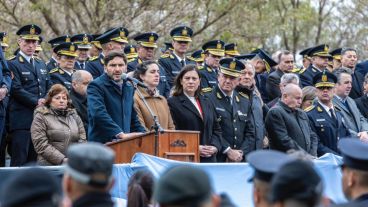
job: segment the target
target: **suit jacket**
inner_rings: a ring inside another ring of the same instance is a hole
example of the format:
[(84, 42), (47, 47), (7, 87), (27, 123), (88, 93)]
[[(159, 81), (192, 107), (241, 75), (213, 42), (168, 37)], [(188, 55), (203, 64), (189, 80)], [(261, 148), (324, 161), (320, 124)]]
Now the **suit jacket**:
[(104, 57), (102, 53), (97, 57), (93, 57), (86, 63), (85, 70), (89, 72), (90, 72), (93, 77), (93, 79), (95, 79), (102, 75), (104, 72)]
[(276, 107), (271, 108), (266, 117), (265, 125), (267, 131), (271, 149), (273, 149), (281, 151), (286, 152), (291, 149), (298, 150), (303, 150), (307, 152), (313, 156), (317, 156), (317, 151), (318, 139), (317, 135), (313, 132), (309, 124), (308, 117), (306, 113), (300, 109), (297, 109), (294, 111), (281, 101), (280, 101), (274, 106)]
[(266, 81), (266, 92), (268, 95), (269, 100), (272, 100), (278, 97), (281, 97), (281, 94), (279, 86), (280, 84), (280, 80), (283, 74), (285, 73), (278, 69), (271, 73), (270, 73)]
[[(200, 114), (196, 108), (190, 100), (183, 94), (179, 96), (173, 96), (168, 99), (168, 103), (174, 124), (177, 130), (187, 130), (200, 131), (200, 145), (211, 145), (216, 147), (220, 154), (222, 147), (221, 141), (222, 137), (221, 130), (214, 107), (213, 106), (208, 98), (201, 95), (198, 97), (202, 109), (203, 117)], [(216, 154), (210, 158), (205, 158), (201, 157), (201, 162), (216, 162)]]
[(355, 99), (356, 104), (362, 115), (367, 119), (368, 119), (368, 97), (366, 93), (365, 95), (364, 95), (359, 98)]
[(364, 131), (368, 131), (368, 123), (367, 121), (360, 112), (355, 102), (352, 98), (348, 97), (346, 99), (348, 105), (348, 109), (336, 96), (333, 99), (333, 103), (336, 108), (340, 111), (344, 119), (344, 122), (346, 126), (351, 134), (352, 135), (356, 135), (354, 134), (360, 132)]
[(98, 78), (90, 83), (87, 89), (88, 117), (89, 122), (88, 131), (88, 140), (103, 143), (111, 141), (115, 138), (116, 135), (122, 132), (126, 133), (135, 132), (143, 132), (145, 131), (138, 119), (137, 114), (134, 108), (133, 103), (134, 88), (130, 83), (124, 82), (121, 88), (116, 84), (105, 73)]
[(243, 161), (245, 161), (245, 156), (253, 150), (256, 142), (255, 139), (255, 132), (253, 123), (251, 120), (251, 111), (250, 103), (249, 99), (245, 98), (241, 96), (234, 90), (231, 104), (227, 101), (225, 96), (220, 90), (217, 85), (209, 95), (208, 95), (215, 107), (222, 131), (222, 149), (218, 156), (219, 161), (223, 162), (226, 161), (227, 155), (222, 152), (229, 148), (243, 151)]
[(70, 97), (72, 101), (72, 105), (76, 110), (83, 123), (85, 129), (86, 135), (88, 131), (88, 124), (87, 105), (87, 96), (83, 96), (79, 94), (72, 89), (70, 92)]
[[(11, 89), (11, 94), (9, 106), (9, 124), (10, 130), (22, 129), (26, 130), (30, 128), (33, 118), (33, 112), (38, 104), (38, 100), (45, 97), (48, 91), (51, 86), (50, 78), (44, 62), (38, 59), (34, 59), (34, 66), (30, 63), (19, 53), (15, 57), (8, 61), (9, 68), (14, 76), (13, 79)], [(20, 116), (23, 119), (19, 119)]]
[(355, 68), (355, 72), (360, 73), (363, 78), (368, 72), (368, 60), (364, 60), (366, 61), (363, 61), (357, 64)]
[(363, 87), (364, 77), (361, 73), (355, 72), (352, 75), (352, 88), (350, 93), (349, 96), (350, 97), (353, 99), (355, 99), (361, 97), (363, 94)]
[(333, 110), (335, 111), (335, 115), (337, 122), (333, 120), (328, 112), (326, 112), (324, 108), (317, 102), (313, 106), (306, 109), (307, 114), (309, 118), (310, 124), (312, 129), (317, 135), (319, 139), (318, 146), (318, 156), (321, 156), (327, 153), (339, 154), (339, 151), (337, 145), (339, 139), (344, 138), (350, 136), (350, 134), (348, 130), (344, 124), (343, 125), (342, 116), (338, 110)]
[[(174, 85), (173, 84), (175, 78), (179, 73), (183, 67), (179, 60), (173, 53), (173, 52), (168, 53), (170, 54), (165, 54), (161, 56), (161, 57), (158, 61), (165, 71), (170, 88)], [(195, 65), (196, 63), (186, 58), (185, 59), (185, 65), (191, 64)]]

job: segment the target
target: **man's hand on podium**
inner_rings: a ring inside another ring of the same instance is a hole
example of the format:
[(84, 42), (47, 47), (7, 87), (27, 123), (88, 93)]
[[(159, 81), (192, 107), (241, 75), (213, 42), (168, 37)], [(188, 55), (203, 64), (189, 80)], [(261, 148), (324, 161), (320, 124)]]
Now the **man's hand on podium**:
[(120, 139), (127, 139), (139, 136), (140, 135), (145, 134), (141, 132), (134, 132), (132, 133), (120, 133), (118, 137)]

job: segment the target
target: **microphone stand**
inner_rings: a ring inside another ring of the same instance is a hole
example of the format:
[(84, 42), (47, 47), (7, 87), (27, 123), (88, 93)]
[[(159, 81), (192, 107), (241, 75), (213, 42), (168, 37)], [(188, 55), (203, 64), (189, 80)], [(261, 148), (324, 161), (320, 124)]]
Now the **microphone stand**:
[(164, 131), (164, 130), (160, 125), (158, 121), (158, 117), (154, 114), (151, 108), (146, 101), (146, 100), (140, 91), (137, 84), (132, 81), (131, 82), (132, 84), (136, 90), (139, 96), (143, 101), (144, 104), (148, 110), (153, 119), (154, 123), (152, 127), (151, 125), (151, 129), (154, 129), (154, 155), (157, 156), (158, 156), (158, 137), (160, 132), (163, 133)]

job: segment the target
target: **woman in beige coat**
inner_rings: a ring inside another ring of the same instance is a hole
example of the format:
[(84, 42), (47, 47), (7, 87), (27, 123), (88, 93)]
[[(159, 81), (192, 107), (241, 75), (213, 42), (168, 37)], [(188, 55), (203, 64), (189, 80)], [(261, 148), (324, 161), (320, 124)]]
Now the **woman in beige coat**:
[[(137, 87), (145, 99), (155, 115), (157, 116), (160, 126), (164, 129), (174, 130), (175, 129), (166, 98), (160, 95), (157, 89), (160, 79), (160, 71), (158, 64), (154, 61), (144, 61), (143, 63), (139, 64), (134, 72), (134, 78), (138, 79), (147, 85), (147, 89), (141, 87)], [(154, 123), (153, 118), (149, 112), (142, 99), (136, 90), (134, 97), (134, 107), (137, 113), (139, 120), (146, 130), (150, 131)]]
[(34, 118), (31, 127), (31, 134), (36, 153), (38, 154), (37, 160), (39, 165), (60, 165), (67, 160), (66, 153), (68, 146), (73, 143), (86, 142), (86, 134), (83, 125), (83, 123), (75, 110), (71, 108), (71, 101), (67, 89), (63, 86), (59, 84), (54, 84), (48, 92), (44, 106), (39, 106), (34, 113)]

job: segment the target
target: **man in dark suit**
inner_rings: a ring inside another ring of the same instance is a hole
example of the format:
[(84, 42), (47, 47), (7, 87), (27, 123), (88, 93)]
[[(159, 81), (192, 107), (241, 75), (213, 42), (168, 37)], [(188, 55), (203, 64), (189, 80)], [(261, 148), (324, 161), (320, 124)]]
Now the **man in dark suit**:
[(116, 27), (118, 28), (113, 28), (107, 31), (96, 39), (100, 43), (102, 47), (102, 51), (99, 55), (95, 57), (91, 57), (87, 63), (86, 64), (85, 70), (86, 70), (91, 73), (91, 74), (95, 80), (97, 78), (104, 73), (104, 62), (103, 60), (105, 56), (114, 51), (119, 52), (123, 51), (123, 50), (125, 46), (128, 42), (127, 36), (129, 35), (129, 31), (126, 28), (122, 27)]
[(312, 130), (309, 123), (307, 114), (299, 108), (301, 104), (302, 92), (299, 86), (294, 84), (287, 84), (282, 93), (281, 100), (277, 103), (275, 107), (271, 108), (266, 117), (265, 125), (267, 131), (271, 149), (287, 152), (290, 150), (301, 150), (306, 152), (313, 156), (317, 156), (318, 137)]
[(341, 165), (342, 173), (342, 188), (345, 195), (350, 201), (345, 204), (336, 205), (335, 207), (364, 207), (368, 206), (368, 157), (367, 153), (368, 149), (368, 144), (356, 139), (343, 139), (338, 143), (340, 149), (343, 156), (343, 164)]
[[(157, 47), (157, 41), (159, 37), (160, 36), (156, 33), (152, 32), (147, 32), (149, 33), (143, 33), (139, 35), (137, 35), (134, 39), (137, 43), (137, 49), (138, 57), (128, 63), (128, 72), (131, 72), (135, 70), (138, 64), (142, 63), (144, 61), (150, 60), (154, 60), (155, 58), (155, 51)], [(161, 65), (159, 65), (160, 71), (160, 79), (159, 84), (157, 88), (160, 94), (161, 95), (167, 98), (169, 97), (170, 93), (170, 87), (167, 78), (165, 70)]]
[(12, 83), (9, 110), (9, 125), (10, 135), (12, 138), (12, 153), (11, 166), (20, 166), (32, 161), (36, 161), (37, 155), (34, 150), (34, 148), (31, 140), (30, 127), (33, 120), (33, 111), (38, 106), (43, 105), (47, 92), (51, 85), (51, 83), (45, 63), (32, 57), (35, 50), (41, 32), (41, 28), (36, 25), (27, 25), (22, 27), (17, 31), (17, 35), (19, 35), (18, 42), (20, 49), (19, 53), (15, 57), (8, 61), (9, 68), (14, 76)]
[(225, 58), (220, 61), (220, 69), (218, 79), (218, 84), (209, 95), (210, 98), (215, 107), (222, 131), (222, 148), (218, 154), (218, 160), (221, 162), (238, 162), (245, 161), (245, 156), (252, 151), (251, 146), (254, 146), (256, 143), (255, 139), (254, 126), (251, 120), (250, 110), (251, 108), (249, 99), (239, 95), (235, 89), (239, 82), (240, 71), (244, 69), (245, 67), (243, 63), (233, 58)]
[(105, 65), (105, 73), (90, 83), (87, 89), (88, 117), (89, 122), (88, 129), (88, 140), (103, 143), (109, 142), (115, 139), (125, 139), (141, 134), (136, 132), (143, 132), (145, 131), (138, 119), (136, 111), (134, 110), (133, 103), (134, 87), (127, 81), (123, 81), (121, 77), (126, 71), (126, 64), (127, 60), (125, 56), (122, 52), (111, 52), (104, 57)]
[(348, 96), (351, 91), (352, 87), (352, 81), (351, 70), (340, 68), (334, 71), (337, 78), (337, 83), (335, 87), (335, 95), (333, 99), (333, 103), (336, 108), (340, 111), (343, 117), (345, 124), (349, 131), (352, 136), (356, 136), (363, 140), (368, 140), (368, 123), (367, 121), (360, 112), (354, 100)]
[(312, 59), (312, 63), (308, 68), (304, 69), (299, 72), (300, 76), (301, 84), (302, 88), (306, 86), (313, 86), (313, 77), (318, 73), (323, 71), (327, 67), (328, 63), (328, 58), (332, 56), (330, 55), (329, 51), (329, 47), (327, 44), (323, 44), (312, 48), (309, 50), (308, 54), (311, 58)]
[(269, 74), (269, 75), (266, 82), (266, 90), (270, 101), (276, 98), (281, 96), (280, 87), (279, 89), (280, 81), (280, 80), (283, 74), (288, 73), (289, 73), (293, 70), (294, 66), (294, 58), (293, 54), (288, 51), (282, 51), (279, 55), (279, 62), (275, 71)]
[(79, 70), (72, 74), (72, 88), (70, 92), (70, 97), (72, 101), (72, 104), (76, 110), (82, 121), (84, 125), (85, 131), (88, 132), (88, 124), (87, 103), (87, 87), (89, 84), (93, 79), (93, 78), (89, 72), (84, 70)]
[(323, 71), (323, 72), (316, 75), (313, 80), (314, 85), (317, 89), (317, 101), (311, 106), (305, 109), (309, 118), (311, 125), (312, 130), (316, 133), (319, 139), (317, 155), (321, 156), (326, 153), (330, 153), (339, 154), (339, 151), (337, 147), (337, 143), (340, 138), (344, 138), (350, 135), (346, 127), (343, 122), (342, 116), (339, 111), (334, 108), (332, 101), (334, 94), (334, 87), (337, 80), (336, 76), (326, 70)]
[(356, 50), (352, 48), (343, 48), (341, 52), (341, 61), (342, 67), (348, 68), (351, 70), (352, 82), (352, 88), (349, 95), (352, 99), (360, 98), (363, 94), (363, 90), (362, 88), (363, 86), (364, 77), (365, 76), (360, 73), (355, 71), (356, 64), (358, 59)]
[(174, 79), (183, 67), (188, 64), (194, 64), (196, 63), (186, 58), (186, 52), (188, 51), (190, 44), (192, 40), (191, 38), (193, 34), (193, 30), (189, 27), (185, 26), (176, 27), (170, 31), (170, 36), (173, 38), (172, 43), (173, 49), (172, 51), (161, 56), (161, 57), (158, 61), (165, 71), (167, 80), (170, 87), (172, 89)]
[(363, 87), (364, 91), (362, 92), (365, 94), (355, 100), (356, 103), (358, 108), (363, 116), (367, 119), (368, 119), (368, 75), (365, 75), (364, 80)]

